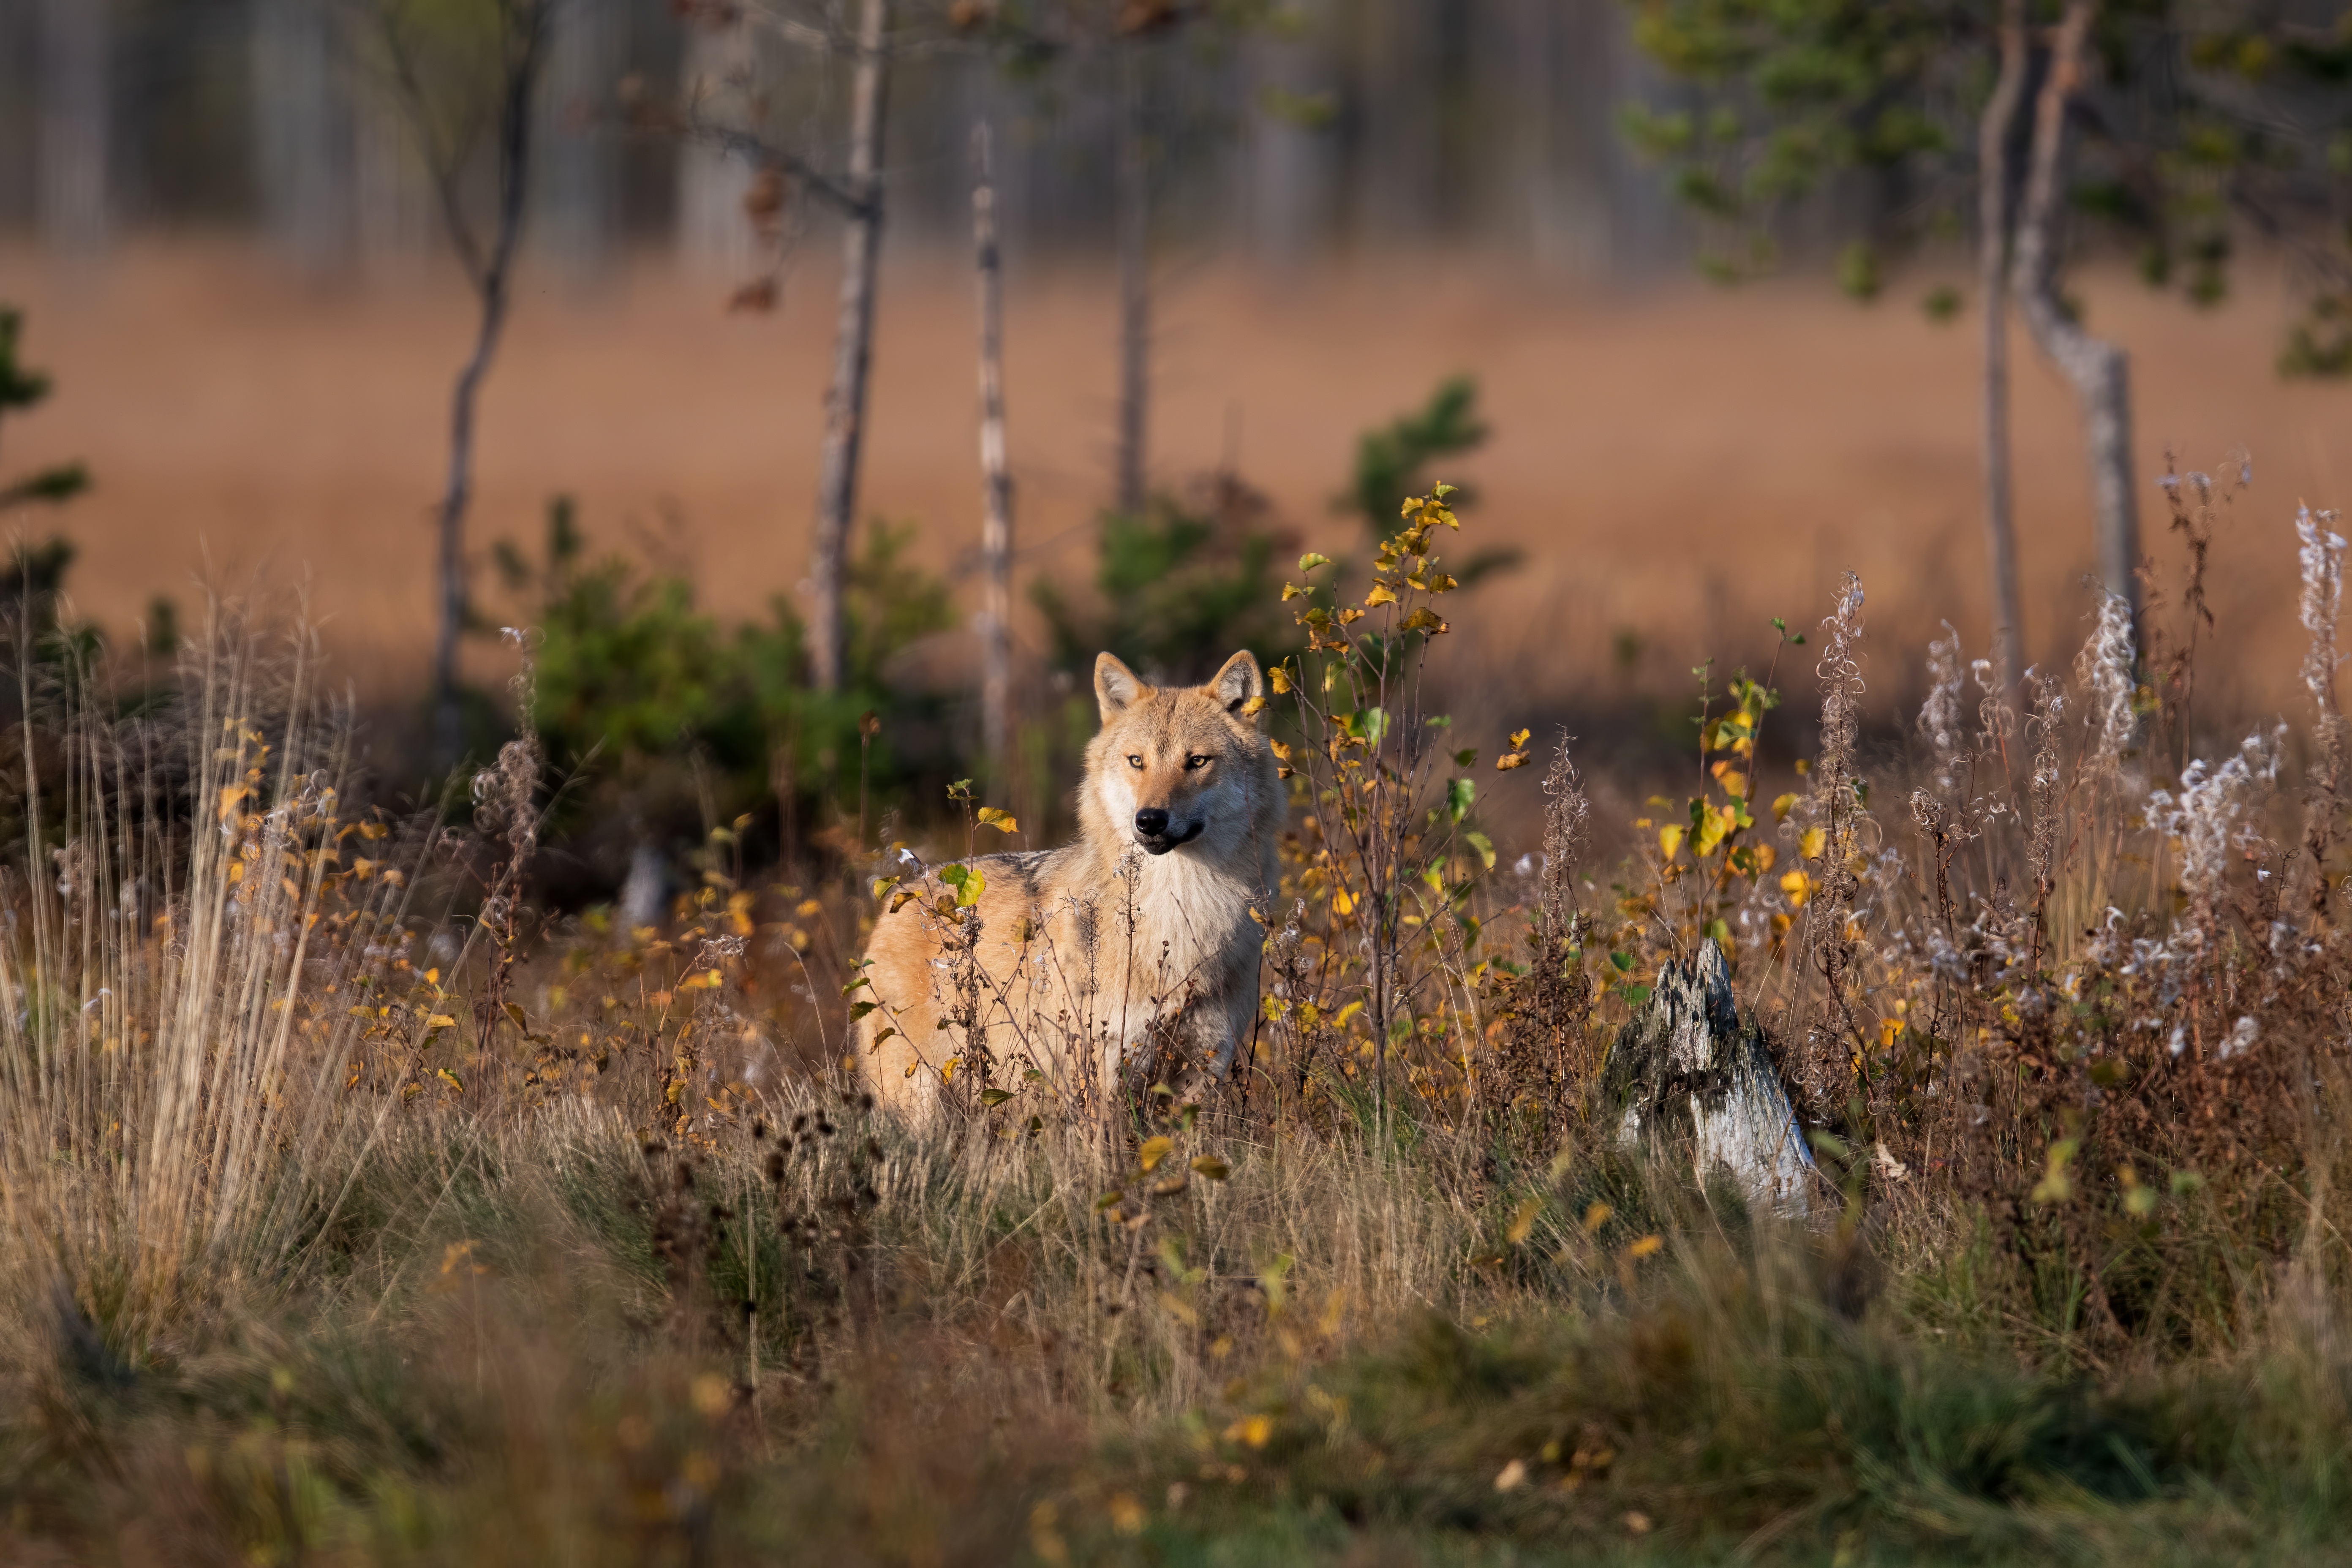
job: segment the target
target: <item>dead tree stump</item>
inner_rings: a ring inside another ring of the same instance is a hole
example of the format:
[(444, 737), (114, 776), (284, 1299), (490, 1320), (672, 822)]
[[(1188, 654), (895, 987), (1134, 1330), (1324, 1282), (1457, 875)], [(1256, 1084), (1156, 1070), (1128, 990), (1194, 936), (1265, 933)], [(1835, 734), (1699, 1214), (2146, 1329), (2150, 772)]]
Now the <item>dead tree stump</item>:
[(1602, 1075), (1603, 1114), (1617, 1117), (1620, 1144), (1685, 1152), (1701, 1184), (1719, 1166), (1750, 1199), (1794, 1215), (1807, 1212), (1815, 1177), (1814, 1164), (1787, 1090), (1756, 1024), (1740, 1020), (1726, 960), (1717, 942), (1705, 941), (1695, 956), (1663, 967), (1648, 1005), (1619, 1034)]

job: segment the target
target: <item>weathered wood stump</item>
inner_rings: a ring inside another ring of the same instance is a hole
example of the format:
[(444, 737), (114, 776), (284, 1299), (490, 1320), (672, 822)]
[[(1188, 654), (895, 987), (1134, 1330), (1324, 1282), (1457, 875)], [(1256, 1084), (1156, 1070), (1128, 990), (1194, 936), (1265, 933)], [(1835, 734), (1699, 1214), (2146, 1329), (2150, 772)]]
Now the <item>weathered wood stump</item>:
[(1619, 1117), (1618, 1136), (1622, 1145), (1686, 1150), (1696, 1178), (1703, 1183), (1717, 1167), (1722, 1167), (1750, 1200), (1797, 1215), (1807, 1211), (1815, 1175), (1811, 1152), (1792, 1110), (1791, 1100), (1757, 1026), (1739, 1018), (1727, 965), (1717, 942), (1705, 941), (1695, 956), (1663, 967), (1647, 1006), (1619, 1034), (1601, 1079), (1604, 1113)]

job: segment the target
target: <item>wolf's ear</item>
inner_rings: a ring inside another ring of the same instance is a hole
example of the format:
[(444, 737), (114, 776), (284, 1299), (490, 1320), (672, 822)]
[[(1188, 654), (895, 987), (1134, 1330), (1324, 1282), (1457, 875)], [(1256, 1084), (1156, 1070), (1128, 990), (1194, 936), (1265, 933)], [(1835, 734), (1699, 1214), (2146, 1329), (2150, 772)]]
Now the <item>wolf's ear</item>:
[(1260, 668), (1252, 652), (1242, 650), (1229, 658), (1210, 684), (1216, 697), (1229, 711), (1238, 713), (1245, 703), (1263, 695), (1264, 682)]
[(1120, 660), (1108, 651), (1098, 655), (1095, 670), (1095, 687), (1102, 717), (1106, 722), (1150, 689)]

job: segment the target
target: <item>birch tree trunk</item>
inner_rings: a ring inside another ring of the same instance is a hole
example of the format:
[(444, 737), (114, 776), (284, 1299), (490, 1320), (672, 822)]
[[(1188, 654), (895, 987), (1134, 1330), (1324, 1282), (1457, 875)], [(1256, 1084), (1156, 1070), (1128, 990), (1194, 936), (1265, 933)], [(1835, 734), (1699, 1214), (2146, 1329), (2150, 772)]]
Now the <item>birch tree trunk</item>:
[(353, 139), (349, 102), (338, 79), (331, 12), (315, 0), (257, 0), (251, 20), (253, 169), (264, 224), (275, 250), (304, 279), (318, 283), (344, 268), (352, 236)]
[(848, 534), (854, 520), (863, 421), (866, 408), (883, 200), (879, 173), (889, 64), (886, 50), (890, 0), (862, 0), (853, 87), (851, 145), (845, 188), (851, 203), (844, 231), (843, 267), (833, 375), (828, 399), (818, 502), (812, 545), (810, 648), (812, 682), (819, 690), (838, 690), (846, 676), (843, 598)]
[(2066, 117), (2082, 82), (2089, 28), (2098, 11), (2096, 0), (2069, 0), (2053, 41), (2048, 72), (2036, 108), (2028, 181), (2017, 229), (2013, 279), (2020, 310), (2039, 347), (2072, 384), (2082, 410), (2092, 473), (2100, 578), (2105, 589), (2126, 599), (2137, 625), (2140, 605), (2137, 512), (2127, 356), (2118, 346), (2093, 336), (2068, 315), (2056, 292), (2057, 226), (2063, 184)]
[(1119, 59), (1116, 202), (1117, 245), (1120, 295), (1119, 369), (1115, 505), (1126, 516), (1140, 516), (1146, 500), (1150, 373), (1149, 173), (1145, 132), (1143, 42), (1132, 41), (1118, 47)]
[(42, 243), (55, 255), (69, 260), (92, 258), (105, 247), (110, 221), (109, 177), (110, 116), (110, 5), (108, 0), (41, 0), (37, 20), (38, 31), (37, 183), (37, 218)]
[(2011, 190), (2009, 142), (2024, 92), (2028, 61), (2023, 0), (2004, 0), (1999, 31), (1999, 75), (1979, 124), (1979, 282), (1983, 311), (1984, 355), (1983, 388), (1985, 509), (1994, 661), (2000, 691), (2011, 713), (2021, 713), (2022, 622), (2013, 521), (2007, 297)]
[(976, 174), (973, 206), (979, 336), (980, 444), (983, 482), (983, 531), (984, 596), (982, 613), (983, 744), (993, 777), (1001, 783), (1010, 777), (1013, 734), (1010, 621), (1013, 537), (1013, 488), (1008, 464), (1003, 374), (1002, 267), (997, 231), (990, 128), (984, 121), (973, 132)]
[(617, 201), (614, 138), (597, 107), (613, 97), (620, 76), (622, 19), (615, 0), (564, 0), (564, 14), (550, 40), (541, 115), (544, 169), (539, 184), (539, 247), (572, 287), (585, 288), (603, 280), (608, 271)]
[[(743, 204), (754, 176), (749, 163), (702, 140), (688, 136), (679, 140), (677, 176), (678, 196), (677, 239), (683, 259), (698, 272), (740, 282), (754, 264), (754, 234)], [(739, 12), (720, 26), (703, 21), (687, 30), (680, 96), (697, 119), (747, 124), (751, 122), (751, 87), (753, 56), (749, 20)]]
[[(1249, 78), (1255, 89), (1243, 166), (1244, 219), (1252, 257), (1266, 271), (1287, 276), (1305, 266), (1318, 237), (1326, 205), (1327, 156), (1320, 134), (1299, 117), (1320, 81), (1324, 64), (1305, 38), (1256, 32), (1244, 45)], [(1297, 6), (1309, 30), (1321, 24), (1320, 7)]]

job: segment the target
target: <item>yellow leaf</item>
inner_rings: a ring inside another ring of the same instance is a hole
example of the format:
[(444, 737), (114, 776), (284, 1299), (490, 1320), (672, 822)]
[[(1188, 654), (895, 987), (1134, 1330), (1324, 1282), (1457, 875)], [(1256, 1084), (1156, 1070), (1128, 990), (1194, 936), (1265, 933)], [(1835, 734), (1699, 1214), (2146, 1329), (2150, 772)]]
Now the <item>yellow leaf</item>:
[(463, 1083), (446, 1068), (436, 1069), (436, 1076), (450, 1086), (454, 1089), (463, 1092)]
[(1712, 853), (1720, 844), (1730, 826), (1723, 816), (1713, 811), (1708, 811), (1701, 818), (1695, 845), (1695, 854), (1703, 857)]
[(1681, 826), (1671, 826), (1659, 829), (1658, 839), (1663, 856), (1671, 860), (1675, 856), (1685, 836), (1685, 831)]
[(1119, 1533), (1131, 1536), (1139, 1534), (1145, 1527), (1148, 1516), (1145, 1510), (1134, 1497), (1125, 1492), (1114, 1492), (1108, 1500), (1107, 1509), (1114, 1527)]
[(940, 1069), (942, 1083), (950, 1083), (961, 1062), (961, 1058), (950, 1058), (944, 1062)]
[(1235, 1421), (1225, 1430), (1224, 1436), (1227, 1441), (1240, 1442), (1254, 1449), (1260, 1449), (1265, 1447), (1272, 1436), (1273, 1424), (1270, 1417), (1263, 1415), (1255, 1415)]
[(455, 1026), (457, 1020), (451, 1016), (444, 1014), (436, 1014), (428, 1016), (425, 1021), (427, 1028), (440, 1028)]
[(1781, 877), (1780, 885), (1784, 892), (1788, 894), (1795, 907), (1801, 908), (1810, 897), (1815, 884), (1811, 877), (1801, 869), (1792, 869)]
[(1364, 600), (1365, 607), (1370, 608), (1397, 602), (1397, 596), (1386, 584), (1375, 584)]
[(1335, 889), (1331, 895), (1331, 909), (1334, 913), (1342, 916), (1351, 913), (1355, 906), (1355, 901), (1345, 889)]
[(1173, 1149), (1173, 1139), (1163, 1135), (1146, 1140), (1138, 1150), (1139, 1167), (1145, 1173), (1150, 1173)]
[(1825, 844), (1825, 831), (1817, 826), (1804, 830), (1801, 837), (1800, 845), (1801, 854), (1807, 858), (1821, 858)]
[(1511, 771), (1525, 765), (1529, 760), (1528, 754), (1523, 752), (1515, 751), (1497, 757), (1496, 763), (1496, 771)]
[(1008, 812), (994, 807), (982, 807), (976, 814), (977, 819), (982, 825), (992, 826), (1006, 834), (1012, 834), (1019, 831), (1018, 820)]
[(1785, 822), (1790, 812), (1801, 798), (1795, 793), (1789, 793), (1777, 797), (1772, 804), (1772, 811), (1776, 823)]
[(1519, 1205), (1507, 1231), (1507, 1240), (1514, 1247), (1524, 1244), (1531, 1234), (1535, 1220), (1540, 1211), (1542, 1199), (1531, 1196)]
[(1244, 718), (1253, 718), (1266, 708), (1267, 704), (1264, 696), (1259, 695), (1249, 698), (1244, 704), (1240, 711)]
[(1662, 1251), (1664, 1245), (1662, 1238), (1654, 1234), (1643, 1237), (1632, 1244), (1627, 1250), (1629, 1256), (1635, 1258), (1648, 1258)]
[(1509, 742), (1512, 747), (1516, 748), (1525, 745), (1532, 731), (1528, 729), (1523, 728), (1512, 733)]
[(1268, 673), (1269, 683), (1272, 689), (1278, 694), (1289, 693), (1292, 688), (1286, 666), (1277, 664)]
[(1227, 1179), (1230, 1173), (1228, 1165), (1223, 1161), (1211, 1156), (1202, 1156), (1192, 1161), (1192, 1169), (1207, 1179), (1215, 1182), (1222, 1182)]
[(1744, 799), (1748, 793), (1748, 780), (1746, 775), (1740, 773), (1728, 771), (1720, 776), (1725, 792), (1731, 797)]
[(241, 784), (223, 786), (219, 792), (218, 817), (223, 822), (228, 822), (236, 814), (236, 808), (249, 792), (247, 786)]
[(1606, 1203), (1595, 1202), (1589, 1206), (1584, 1215), (1582, 1224), (1583, 1229), (1588, 1237), (1595, 1236), (1614, 1212)]

